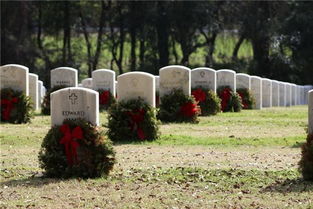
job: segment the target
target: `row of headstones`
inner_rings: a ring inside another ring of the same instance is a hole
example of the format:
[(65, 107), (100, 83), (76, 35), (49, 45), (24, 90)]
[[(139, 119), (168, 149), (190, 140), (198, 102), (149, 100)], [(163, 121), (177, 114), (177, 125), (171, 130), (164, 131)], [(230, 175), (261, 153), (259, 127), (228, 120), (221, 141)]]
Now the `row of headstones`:
[(30, 96), (30, 97), (32, 101), (34, 111), (35, 110), (39, 109), (41, 103), (46, 93), (46, 89), (44, 85), (43, 86), (43, 81), (39, 80), (37, 75), (33, 73), (29, 73), (29, 69), (26, 67), (21, 65), (13, 64), (9, 64), (0, 67), (0, 76), (1, 80), (0, 84), (0, 88), (11, 88), (14, 90), (18, 91), (22, 91), (26, 96)]
[[(167, 75), (165, 75), (162, 80), (161, 88), (165, 88), (173, 87), (185, 89), (186, 94), (190, 94), (189, 88), (195, 88), (200, 87), (214, 91), (214, 93), (219, 86), (230, 86), (235, 91), (240, 88), (245, 88), (251, 91), (255, 99), (255, 109), (261, 109), (262, 107), (283, 106), (302, 105), (307, 104), (307, 93), (313, 86), (310, 85), (302, 86), (290, 83), (277, 81), (241, 73), (235, 73), (235, 71), (229, 70), (221, 70), (215, 71), (214, 69), (202, 67), (191, 70), (191, 84), (188, 84), (188, 79), (184, 80), (178, 76), (180, 71), (183, 76), (184, 67), (180, 66), (168, 66), (163, 69), (174, 69), (174, 71), (169, 73), (162, 73)], [(106, 89), (111, 91), (112, 95), (115, 95), (115, 91), (118, 81), (115, 81), (115, 72), (111, 70), (97, 70), (92, 73), (92, 78), (85, 78), (79, 86), (95, 90), (102, 89)], [(157, 92), (164, 92), (160, 88), (160, 76), (155, 76), (156, 84), (155, 88)]]

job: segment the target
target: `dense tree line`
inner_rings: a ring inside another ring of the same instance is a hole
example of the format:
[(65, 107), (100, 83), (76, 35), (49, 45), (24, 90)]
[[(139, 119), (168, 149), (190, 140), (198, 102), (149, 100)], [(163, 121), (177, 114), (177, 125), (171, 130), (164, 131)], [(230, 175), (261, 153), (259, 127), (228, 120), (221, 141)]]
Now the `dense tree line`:
[[(216, 68), (228, 68), (273, 79), (295, 82), (301, 84), (313, 84), (313, 2), (281, 1), (155, 1), (82, 1), (1, 1), (1, 64), (18, 63), (30, 67), (31, 71), (39, 74), (41, 79), (49, 83), (50, 70), (59, 66), (71, 66), (86, 72), (91, 76), (91, 72), (98, 68), (105, 49), (110, 52), (110, 62), (104, 67), (113, 69), (120, 73), (138, 70), (157, 74), (159, 68), (170, 64), (180, 64), (190, 66), (191, 55), (201, 48), (205, 50), (205, 61), (200, 65)], [(213, 57), (217, 36), (226, 31), (234, 31), (237, 42), (232, 51), (232, 58), (217, 62)], [(250, 41), (254, 55), (249, 61), (238, 58), (238, 52), (243, 41)]]

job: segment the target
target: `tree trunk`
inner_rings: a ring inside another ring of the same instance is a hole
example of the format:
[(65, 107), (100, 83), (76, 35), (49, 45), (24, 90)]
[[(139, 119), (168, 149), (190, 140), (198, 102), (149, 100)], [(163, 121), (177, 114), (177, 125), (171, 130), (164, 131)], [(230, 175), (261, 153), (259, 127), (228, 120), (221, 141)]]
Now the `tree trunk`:
[(87, 52), (87, 58), (88, 72), (88, 76), (91, 77), (92, 75), (92, 64), (91, 49), (92, 47), (89, 39), (89, 35), (87, 31), (87, 27), (85, 19), (82, 12), (82, 11), (81, 7), (79, 12), (82, 27), (84, 36), (86, 42)]
[(238, 52), (240, 48), (240, 47), (243, 42), (245, 38), (245, 35), (243, 34), (241, 34), (239, 39), (235, 46), (232, 54), (232, 58), (233, 60), (237, 60), (238, 58)]
[(256, 73), (258, 73), (258, 75), (266, 76), (270, 76), (269, 56), (270, 46), (270, 41), (269, 37), (264, 37), (255, 37), (251, 40), (253, 49), (253, 56), (256, 66)]
[(157, 7), (158, 13), (158, 17), (156, 26), (158, 38), (157, 42), (158, 46), (159, 62), (159, 68), (166, 66), (169, 64), (169, 30), (168, 19), (167, 15), (165, 11), (165, 2), (158, 1)]
[(136, 69), (136, 30), (134, 25), (132, 25), (130, 30), (131, 42), (131, 58), (130, 63), (131, 61), (130, 71), (135, 71)]
[(70, 19), (69, 3), (68, 1), (64, 1), (64, 11), (63, 9), (64, 15), (63, 33), (63, 53), (62, 58), (63, 65), (67, 65), (71, 57), (70, 52), (70, 22), (69, 17)]

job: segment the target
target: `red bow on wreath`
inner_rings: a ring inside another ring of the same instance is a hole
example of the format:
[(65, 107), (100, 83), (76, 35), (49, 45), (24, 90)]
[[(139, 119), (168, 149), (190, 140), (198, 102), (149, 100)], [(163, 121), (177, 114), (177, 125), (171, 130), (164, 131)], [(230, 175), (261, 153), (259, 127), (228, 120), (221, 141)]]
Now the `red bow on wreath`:
[(206, 100), (206, 95), (204, 91), (202, 89), (198, 88), (198, 89), (192, 91), (192, 95), (194, 96), (196, 101), (198, 102), (202, 102)]
[(100, 95), (100, 104), (103, 105), (107, 105), (109, 101), (110, 96), (110, 92), (108, 91), (103, 91)]
[(143, 140), (145, 137), (144, 131), (143, 130), (140, 126), (141, 122), (143, 122), (145, 113), (145, 110), (141, 109), (140, 110), (136, 110), (132, 112), (128, 111), (126, 113), (130, 118), (131, 119), (130, 123), (130, 127), (133, 131), (137, 131), (137, 135), (139, 139)]
[(68, 124), (65, 124), (60, 127), (60, 130), (63, 134), (63, 138), (60, 139), (59, 143), (64, 145), (65, 147), (65, 151), (68, 163), (70, 166), (77, 163), (77, 147), (79, 147), (80, 146), (77, 140), (83, 138), (83, 132), (81, 128), (81, 127), (78, 126), (73, 129), (73, 131), (72, 132)]
[(191, 117), (195, 115), (198, 112), (197, 105), (192, 103), (193, 102), (188, 102), (186, 103), (180, 107), (180, 113), (185, 116), (187, 117)]
[(231, 96), (231, 90), (228, 88), (224, 88), (223, 91), (222, 91), (220, 96), (222, 100), (221, 103), (221, 107), (223, 112), (225, 110), (228, 104), (229, 100)]
[(240, 96), (242, 100), (242, 104), (244, 109), (248, 109), (248, 105), (245, 100), (244, 97), (245, 97), (243, 92), (241, 92), (239, 91), (238, 93)]
[(14, 107), (14, 103), (17, 103), (19, 98), (15, 97), (10, 100), (11, 99), (2, 99), (1, 102), (1, 106), (5, 106), (5, 108), (2, 108), (2, 116), (4, 120), (8, 120), (10, 119), (10, 115), (12, 110)]

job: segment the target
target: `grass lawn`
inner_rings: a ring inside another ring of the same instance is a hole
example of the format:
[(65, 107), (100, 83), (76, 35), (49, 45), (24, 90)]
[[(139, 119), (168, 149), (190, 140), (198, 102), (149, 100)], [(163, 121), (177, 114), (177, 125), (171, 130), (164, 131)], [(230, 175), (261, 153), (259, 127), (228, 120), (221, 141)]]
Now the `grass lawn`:
[[(43, 138), (50, 128), (50, 117), (37, 114), (31, 124), (15, 125), (2, 123), (0, 128), (1, 150), (1, 159), (0, 208), (179, 208), (313, 208), (313, 183), (303, 181), (297, 169), (300, 158), (300, 146), (305, 141), (306, 135), (305, 129), (307, 125), (307, 105), (288, 108), (273, 108), (261, 110), (246, 110), (239, 113), (223, 113), (210, 117), (200, 117), (200, 124), (166, 124), (160, 125), (161, 136), (159, 140), (151, 142), (115, 145), (117, 163), (109, 178), (89, 179), (70, 179), (66, 180), (45, 178), (41, 176), (42, 171), (38, 164), (38, 153)], [(102, 124), (106, 123), (106, 113), (101, 113), (100, 120)]]

